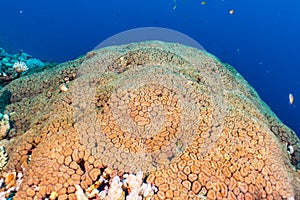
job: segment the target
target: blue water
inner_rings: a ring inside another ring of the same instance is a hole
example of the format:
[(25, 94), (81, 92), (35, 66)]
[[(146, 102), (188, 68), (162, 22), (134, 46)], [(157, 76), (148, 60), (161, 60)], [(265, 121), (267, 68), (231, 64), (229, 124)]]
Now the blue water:
[[(300, 46), (300, 14), (299, 10), (300, 0), (275, 0), (271, 1), (253, 0), (207, 0), (207, 5), (202, 5), (200, 0), (153, 0), (149, 1), (133, 0), (120, 1), (114, 0), (103, 1), (97, 0), (82, 1), (74, 0), (54, 0), (50, 1), (32, 0), (22, 1), (18, 0), (2, 0), (0, 8), (0, 46), (12, 52), (17, 52), (21, 49), (37, 58), (60, 62), (69, 60), (81, 55), (94, 48), (98, 43), (115, 34), (129, 29), (148, 26), (164, 27), (176, 30), (186, 34), (198, 41), (205, 49), (236, 68), (257, 91), (262, 98), (272, 109), (284, 123), (300, 134), (300, 64), (299, 60)], [(295, 105), (290, 107), (288, 96), (291, 92), (295, 98)], [(234, 9), (234, 14), (229, 14), (230, 9)]]

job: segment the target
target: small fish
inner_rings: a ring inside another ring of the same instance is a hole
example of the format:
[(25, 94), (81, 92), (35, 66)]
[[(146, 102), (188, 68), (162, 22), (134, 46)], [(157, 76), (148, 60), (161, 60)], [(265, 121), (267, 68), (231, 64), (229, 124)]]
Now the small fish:
[(208, 3), (206, 1), (202, 1), (201, 4), (202, 5), (206, 5)]
[(177, 0), (173, 0), (175, 4), (173, 7), (173, 9), (174, 11), (177, 7)]
[(290, 105), (293, 105), (294, 103), (294, 97), (292, 93), (290, 93), (289, 96), (289, 101)]
[(235, 13), (235, 10), (231, 9), (229, 12), (230, 15), (231, 13), (231, 15)]

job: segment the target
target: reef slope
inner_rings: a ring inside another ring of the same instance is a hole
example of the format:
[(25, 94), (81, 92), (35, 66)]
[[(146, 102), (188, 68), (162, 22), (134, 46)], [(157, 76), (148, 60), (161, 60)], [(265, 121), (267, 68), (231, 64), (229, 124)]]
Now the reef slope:
[(209, 53), (178, 44), (152, 41), (111, 47), (96, 50), (76, 60), (60, 64), (56, 68), (22, 77), (13, 81), (1, 89), (0, 94), (1, 112), (9, 115), (10, 130), (8, 134), (4, 134), (1, 141), (2, 151), (0, 176), (4, 178), (1, 195), (8, 197), (15, 195), (13, 199), (122, 199), (126, 198), (162, 199), (300, 199), (300, 175), (299, 171), (300, 153), (300, 142), (295, 133), (281, 122), (259, 97), (253, 88), (230, 66), (221, 62)]

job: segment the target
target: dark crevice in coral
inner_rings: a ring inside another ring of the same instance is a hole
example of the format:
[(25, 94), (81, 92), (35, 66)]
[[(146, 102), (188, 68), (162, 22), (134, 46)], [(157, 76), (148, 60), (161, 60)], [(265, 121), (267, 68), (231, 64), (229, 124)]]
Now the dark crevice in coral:
[(31, 156), (33, 152), (36, 148), (38, 145), (38, 143), (33, 142), (29, 143), (33, 146), (27, 151), (27, 157), (28, 155), (27, 162), (29, 164), (31, 160)]
[(85, 172), (86, 170), (84, 165), (85, 161), (82, 159), (80, 159), (77, 163), (82, 171)]
[(125, 197), (129, 195), (129, 188), (123, 188), (124, 193), (125, 195), (124, 194)]
[(143, 183), (147, 183), (147, 178), (149, 177), (149, 173), (148, 171), (145, 175), (144, 180), (143, 178)]
[(108, 188), (109, 186), (109, 182), (106, 183), (104, 182), (103, 181), (97, 189), (99, 191), (103, 191), (107, 185)]
[(100, 174), (103, 174), (106, 168), (107, 167), (101, 167), (100, 170)]

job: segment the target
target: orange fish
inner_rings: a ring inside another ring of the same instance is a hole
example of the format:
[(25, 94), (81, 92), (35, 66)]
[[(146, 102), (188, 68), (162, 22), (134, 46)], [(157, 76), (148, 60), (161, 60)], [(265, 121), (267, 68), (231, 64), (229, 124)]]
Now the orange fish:
[(293, 105), (294, 103), (294, 98), (293, 94), (290, 93), (289, 96), (289, 101), (290, 105)]

